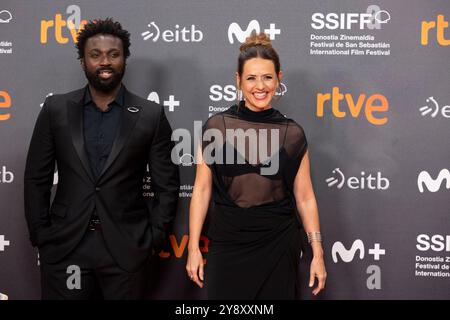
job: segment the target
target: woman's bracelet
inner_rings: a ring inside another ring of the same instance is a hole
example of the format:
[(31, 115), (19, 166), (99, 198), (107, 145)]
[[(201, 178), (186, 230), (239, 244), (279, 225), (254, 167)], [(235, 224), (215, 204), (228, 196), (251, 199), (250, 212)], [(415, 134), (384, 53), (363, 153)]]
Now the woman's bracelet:
[(307, 232), (308, 242), (309, 243), (316, 241), (318, 242), (322, 242), (322, 239), (321, 232)]

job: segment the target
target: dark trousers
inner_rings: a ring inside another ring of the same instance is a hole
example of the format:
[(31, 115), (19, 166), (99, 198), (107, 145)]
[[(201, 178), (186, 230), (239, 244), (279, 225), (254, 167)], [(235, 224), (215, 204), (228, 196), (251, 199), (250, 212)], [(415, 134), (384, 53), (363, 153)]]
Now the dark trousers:
[(144, 298), (147, 282), (147, 277), (149, 270), (149, 261), (143, 264), (137, 272), (130, 273), (120, 268), (114, 260), (107, 248), (102, 235), (101, 230), (88, 230), (74, 251), (61, 261), (53, 264), (46, 263), (41, 261), (40, 265), (41, 273), (41, 288), (43, 300), (58, 300), (62, 299), (66, 300), (111, 299), (135, 300)]

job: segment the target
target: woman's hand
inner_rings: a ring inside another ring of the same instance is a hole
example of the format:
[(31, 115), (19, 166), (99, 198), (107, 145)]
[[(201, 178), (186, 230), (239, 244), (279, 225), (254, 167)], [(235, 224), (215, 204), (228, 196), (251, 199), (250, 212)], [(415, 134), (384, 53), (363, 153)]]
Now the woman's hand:
[(309, 287), (313, 287), (315, 279), (316, 277), (318, 280), (318, 284), (316, 288), (311, 292), (315, 295), (316, 295), (322, 290), (324, 289), (327, 275), (323, 258), (323, 256), (314, 256), (311, 263), (310, 268), (310, 274)]
[(188, 255), (186, 268), (188, 277), (194, 282), (201, 288), (203, 288), (204, 284), (203, 285), (204, 277), (204, 263), (202, 255), (199, 248), (194, 248), (196, 249), (189, 249), (188, 251)]

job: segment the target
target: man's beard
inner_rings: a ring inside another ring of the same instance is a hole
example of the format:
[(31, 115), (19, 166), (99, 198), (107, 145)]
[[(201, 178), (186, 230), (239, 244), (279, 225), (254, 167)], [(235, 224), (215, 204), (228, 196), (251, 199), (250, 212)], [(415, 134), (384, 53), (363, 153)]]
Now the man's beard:
[[(101, 68), (97, 69), (94, 73), (90, 72), (85, 68), (85, 74), (88, 81), (91, 86), (97, 90), (105, 93), (109, 93), (115, 89), (119, 86), (121, 82), (125, 72), (125, 64), (121, 70), (117, 71), (111, 68)], [(100, 77), (99, 74), (103, 70), (109, 70), (112, 74), (110, 78), (105, 80)]]

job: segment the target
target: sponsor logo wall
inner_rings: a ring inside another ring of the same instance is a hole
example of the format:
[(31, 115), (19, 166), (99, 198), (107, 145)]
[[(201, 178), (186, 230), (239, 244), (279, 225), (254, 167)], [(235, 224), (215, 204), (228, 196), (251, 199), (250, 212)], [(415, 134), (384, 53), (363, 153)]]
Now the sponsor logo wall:
[[(354, 0), (342, 2), (327, 0), (318, 2), (281, 0), (219, 1), (198, 2), (189, 0), (177, 2), (135, 0), (130, 4), (117, 0), (82, 1), (61, 3), (57, 0), (44, 2), (3, 1), (0, 8), (0, 95), (0, 199), (2, 206), (0, 217), (0, 299), (40, 299), (39, 267), (36, 263), (37, 250), (29, 244), (23, 209), (23, 174), (28, 146), (36, 119), (45, 97), (83, 87), (85, 80), (74, 46), (78, 32), (89, 19), (115, 17), (131, 34), (131, 52), (124, 81), (128, 89), (163, 106), (175, 133), (173, 138), (177, 146), (173, 153), (181, 172), (180, 201), (176, 219), (163, 250), (158, 254), (151, 272), (158, 272), (158, 278), (152, 280), (148, 297), (154, 299), (205, 299), (207, 294), (193, 285), (185, 275), (188, 237), (188, 216), (195, 175), (195, 142), (198, 131), (209, 117), (230, 107), (242, 95), (234, 84), (239, 46), (252, 31), (266, 31), (279, 53), (284, 76), (274, 106), (305, 129), (311, 160), (312, 177), (319, 208), (328, 276), (327, 288), (318, 299), (450, 299), (450, 205), (450, 151), (448, 147), (450, 108), (448, 60), (450, 3), (441, 1), (433, 5), (417, 0), (365, 2)], [(307, 252), (303, 253), (300, 277), (304, 285), (308, 280)], [(142, 187), (143, 196), (152, 201), (151, 177), (145, 177)], [(207, 259), (209, 242), (205, 228), (201, 240), (201, 249)], [(303, 299), (314, 299), (305, 284), (299, 291)], [(55, 167), (54, 184), (57, 189), (58, 175)]]

